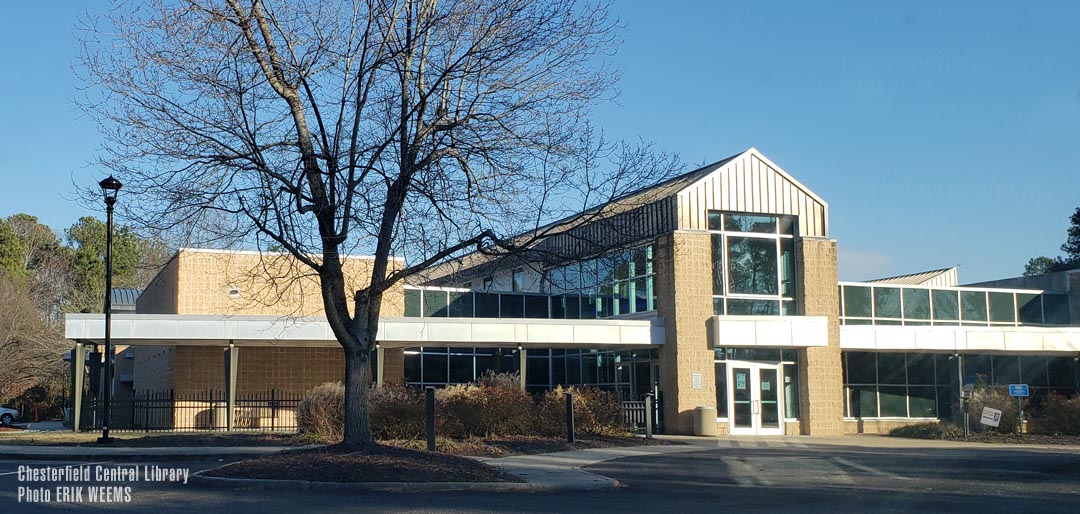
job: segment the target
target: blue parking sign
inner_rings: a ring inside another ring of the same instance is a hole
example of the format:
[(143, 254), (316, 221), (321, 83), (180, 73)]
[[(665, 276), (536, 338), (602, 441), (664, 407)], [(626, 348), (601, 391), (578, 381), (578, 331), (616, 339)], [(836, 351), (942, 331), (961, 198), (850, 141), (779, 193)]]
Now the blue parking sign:
[(1028, 384), (1009, 384), (1009, 392), (1010, 396), (1017, 397), (1025, 397), (1029, 396), (1029, 388)]

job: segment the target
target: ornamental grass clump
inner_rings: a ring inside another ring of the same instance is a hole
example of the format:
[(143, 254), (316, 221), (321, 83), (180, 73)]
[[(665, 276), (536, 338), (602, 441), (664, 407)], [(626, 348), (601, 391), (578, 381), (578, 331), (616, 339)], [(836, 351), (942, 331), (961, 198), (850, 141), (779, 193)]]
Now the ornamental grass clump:
[(304, 396), (297, 406), (297, 422), (300, 435), (319, 442), (334, 443), (341, 441), (344, 431), (344, 385), (340, 382), (328, 382), (314, 388)]

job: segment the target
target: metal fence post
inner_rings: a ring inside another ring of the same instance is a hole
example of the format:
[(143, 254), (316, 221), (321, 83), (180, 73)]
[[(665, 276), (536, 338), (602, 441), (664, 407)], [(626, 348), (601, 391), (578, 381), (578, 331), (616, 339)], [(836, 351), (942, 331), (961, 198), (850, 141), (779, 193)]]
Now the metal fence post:
[(566, 397), (567, 439), (567, 443), (573, 444), (575, 440), (574, 411), (573, 410), (573, 393), (567, 392), (565, 396)]
[(645, 435), (647, 439), (652, 439), (653, 435), (653, 397), (651, 393), (645, 395)]
[(436, 451), (435, 411), (435, 389), (432, 385), (425, 388), (426, 418), (426, 434), (427, 450), (432, 452)]

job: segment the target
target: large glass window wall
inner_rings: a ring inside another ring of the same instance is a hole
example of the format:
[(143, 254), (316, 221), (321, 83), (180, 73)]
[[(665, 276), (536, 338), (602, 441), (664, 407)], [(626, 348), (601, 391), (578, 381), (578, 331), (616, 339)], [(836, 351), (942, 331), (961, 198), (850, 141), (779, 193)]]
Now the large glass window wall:
[[(589, 349), (565, 349), (531, 348), (526, 350), (526, 386), (532, 392), (545, 391), (559, 385), (587, 385), (617, 392), (624, 399), (638, 399), (650, 392), (659, 379), (656, 375), (657, 350), (649, 349), (616, 351)], [(499, 372), (520, 372), (519, 350), (503, 348), (448, 348), (420, 347), (405, 349), (405, 383), (412, 386), (440, 386), (471, 382), (488, 371)]]
[(656, 308), (654, 257), (654, 248), (651, 244), (626, 250), (619, 250), (599, 258), (582, 261), (547, 269), (544, 275), (546, 290), (551, 293), (553, 317), (561, 319), (579, 319), (602, 318), (652, 311)]
[(711, 233), (713, 308), (715, 314), (742, 315), (796, 315), (795, 290), (796, 271), (794, 240), (794, 217), (720, 212), (708, 212), (708, 226)]
[[(597, 259), (592, 259), (546, 270), (544, 281), (546, 293), (496, 292), (481, 292), (458, 288), (418, 287), (406, 286), (405, 293), (405, 317), (593, 319), (654, 311), (656, 307), (655, 274), (653, 267), (653, 246), (649, 245), (626, 250), (621, 250)], [(515, 285), (519, 282), (518, 274), (523, 273), (519, 269), (515, 274)]]
[(843, 353), (843, 369), (845, 404), (845, 416), (855, 418), (955, 418), (961, 384), (974, 384), (976, 388), (1007, 388), (1009, 384), (1023, 383), (1029, 385), (1031, 393), (1030, 405), (1037, 406), (1050, 391), (1067, 396), (1075, 395), (1080, 387), (1077, 360), (1071, 356), (1024, 355), (1012, 354), (951, 354), (848, 351)]
[(1038, 290), (1020, 290), (881, 285), (861, 283), (840, 283), (841, 323), (849, 325), (968, 326), (1069, 325), (1069, 307), (1067, 295), (1044, 293)]

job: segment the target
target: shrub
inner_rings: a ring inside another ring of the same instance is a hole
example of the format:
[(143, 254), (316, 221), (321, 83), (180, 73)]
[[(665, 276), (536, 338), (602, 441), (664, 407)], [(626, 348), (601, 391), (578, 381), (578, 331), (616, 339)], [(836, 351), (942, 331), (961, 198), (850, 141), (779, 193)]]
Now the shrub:
[(436, 392), (437, 433), (444, 436), (462, 438), (472, 436), (486, 437), (524, 434), (530, 432), (535, 410), (535, 405), (530, 395), (520, 388), (517, 374), (495, 374), (489, 371), (474, 384), (462, 384), (445, 387)]
[[(1016, 433), (1018, 426), (1018, 407), (1016, 399), (1008, 395), (1007, 389), (997, 388), (985, 389), (975, 391), (969, 403), (970, 427), (972, 432)], [(993, 408), (1002, 411), (1002, 418), (997, 428), (985, 425), (980, 422), (984, 407)]]
[(423, 436), (425, 432), (425, 408), (423, 394), (419, 389), (397, 385), (383, 385), (370, 388), (368, 402), (373, 436), (377, 439), (406, 439)]
[(1045, 399), (1042, 404), (1042, 417), (1032, 419), (1029, 428), (1030, 433), (1050, 435), (1080, 435), (1080, 395), (1069, 398), (1052, 392)]
[(963, 436), (963, 431), (958, 427), (950, 423), (940, 422), (928, 422), (898, 427), (890, 431), (888, 435), (892, 437), (897, 437), (921, 439), (956, 439)]
[(615, 393), (592, 388), (565, 387), (559, 386), (554, 389), (544, 393), (539, 402), (537, 427), (541, 434), (551, 436), (566, 434), (566, 393), (573, 393), (575, 432), (579, 434), (596, 435), (609, 435), (622, 434), (626, 432), (622, 422), (621, 406)]
[(316, 387), (307, 393), (299, 403), (297, 409), (297, 419), (299, 434), (323, 442), (337, 442), (343, 438), (344, 424), (344, 387), (342, 383), (328, 382)]

